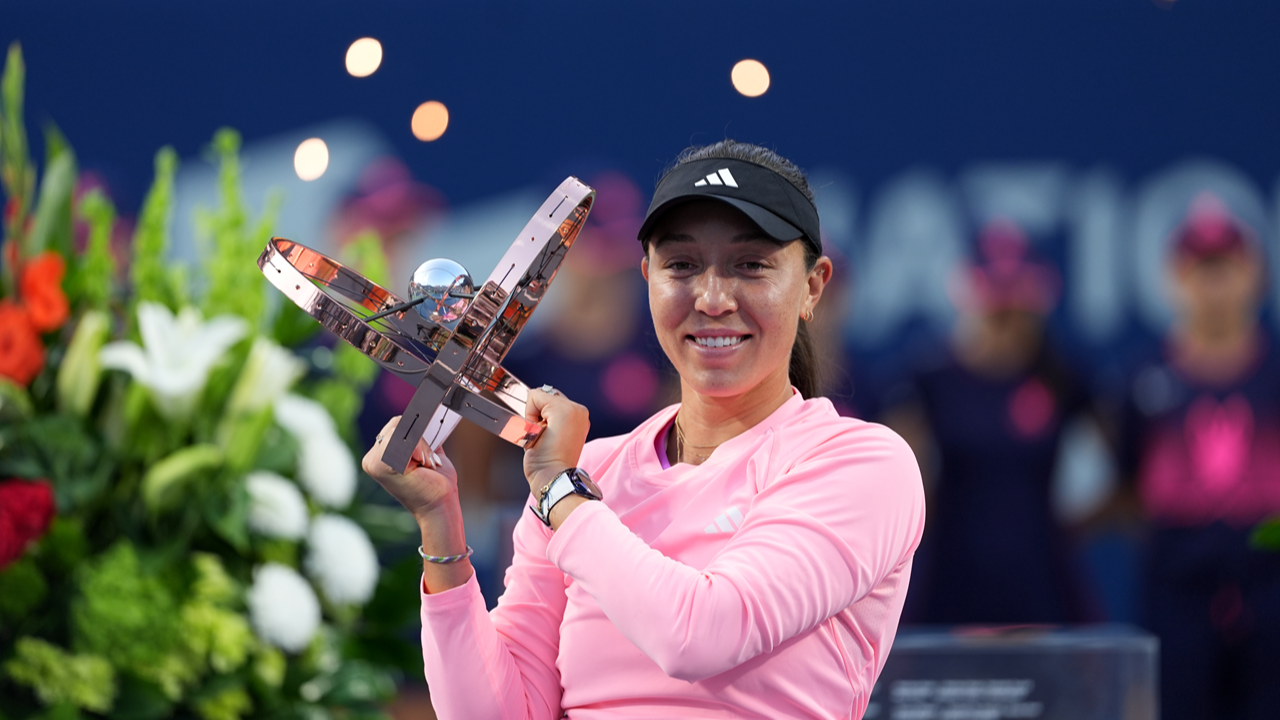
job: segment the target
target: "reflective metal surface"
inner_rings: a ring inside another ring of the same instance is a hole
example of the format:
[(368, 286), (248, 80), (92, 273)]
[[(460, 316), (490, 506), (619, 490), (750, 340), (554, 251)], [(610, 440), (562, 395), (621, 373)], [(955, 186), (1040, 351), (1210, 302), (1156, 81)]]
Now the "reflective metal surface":
[(475, 292), (471, 276), (462, 265), (449, 259), (437, 258), (425, 262), (414, 272), (409, 285), (410, 300), (426, 299), (417, 308), (419, 315), (436, 323), (442, 324), (455, 322), (462, 316)]
[(374, 318), (369, 317), (406, 304), (404, 300), (330, 258), (290, 240), (272, 237), (258, 260), (259, 267), (272, 284), (325, 327), (417, 388), (382, 459), (396, 469), (405, 469), (420, 437), (437, 449), (463, 416), (522, 448), (535, 443), (543, 428), (522, 418), (529, 388), (500, 365), (547, 289), (583, 226), (594, 199), (594, 190), (570, 176), (553, 192), (521, 231), (485, 282), (474, 292), (465, 269), (451, 261), (428, 261), (415, 273), (410, 295), (430, 298), (418, 305)]

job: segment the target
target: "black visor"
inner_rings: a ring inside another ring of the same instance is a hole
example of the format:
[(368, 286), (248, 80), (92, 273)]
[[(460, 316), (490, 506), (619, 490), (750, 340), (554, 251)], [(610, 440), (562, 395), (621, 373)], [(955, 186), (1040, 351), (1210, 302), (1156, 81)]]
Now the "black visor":
[(660, 181), (638, 235), (642, 241), (648, 237), (659, 218), (670, 208), (682, 203), (699, 199), (715, 199), (731, 205), (743, 212), (771, 237), (781, 242), (803, 239), (821, 255), (822, 250), (818, 213), (813, 203), (786, 178), (765, 167), (749, 162), (731, 159), (714, 158), (686, 163), (672, 170)]

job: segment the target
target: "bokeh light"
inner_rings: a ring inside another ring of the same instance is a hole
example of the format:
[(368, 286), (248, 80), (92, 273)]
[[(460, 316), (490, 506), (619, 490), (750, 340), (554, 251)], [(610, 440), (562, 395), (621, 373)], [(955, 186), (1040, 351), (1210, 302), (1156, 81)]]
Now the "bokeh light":
[(441, 102), (432, 100), (419, 105), (412, 116), (411, 127), (414, 136), (421, 141), (434, 141), (443, 135), (448, 125), (449, 119), (448, 109)]
[(759, 61), (752, 59), (745, 59), (735, 64), (731, 73), (731, 80), (736, 90), (747, 97), (757, 97), (765, 93), (770, 85), (770, 77), (767, 68)]
[(329, 161), (329, 151), (324, 141), (318, 138), (311, 138), (302, 142), (298, 147), (295, 153), (294, 160), (295, 171), (301, 180), (310, 181), (317, 179), (323, 175), (327, 168)]
[(382, 62), (383, 50), (379, 40), (367, 37), (358, 39), (351, 44), (346, 54), (345, 62), (347, 71), (354, 77), (367, 77), (377, 70)]

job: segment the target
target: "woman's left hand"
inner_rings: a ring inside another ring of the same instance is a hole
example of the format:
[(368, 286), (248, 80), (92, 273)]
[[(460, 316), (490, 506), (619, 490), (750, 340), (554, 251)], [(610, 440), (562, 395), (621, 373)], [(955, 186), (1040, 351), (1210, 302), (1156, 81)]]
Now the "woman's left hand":
[(532, 491), (535, 495), (552, 480), (563, 471), (577, 466), (590, 426), (588, 411), (586, 407), (570, 400), (559, 391), (549, 392), (536, 388), (530, 390), (524, 416), (531, 422), (545, 422), (546, 426), (536, 444), (525, 452), (523, 463), (525, 475)]

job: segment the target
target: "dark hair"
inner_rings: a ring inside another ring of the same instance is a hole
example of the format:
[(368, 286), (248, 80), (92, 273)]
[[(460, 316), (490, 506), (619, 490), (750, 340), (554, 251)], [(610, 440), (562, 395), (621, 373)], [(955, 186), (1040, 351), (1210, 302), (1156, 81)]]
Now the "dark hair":
[[(770, 149), (729, 139), (704, 146), (694, 146), (684, 150), (663, 174), (663, 178), (674, 169), (691, 162), (710, 159), (731, 159), (754, 163), (771, 170), (789, 181), (807, 198), (812, 202), (814, 198), (812, 191), (802, 170), (792, 162)], [(818, 397), (822, 392), (822, 372), (821, 361), (811, 338), (807, 321), (801, 319), (790, 355), (789, 366), (789, 380), (805, 398)], [(819, 251), (806, 241), (803, 245), (806, 271), (812, 270), (819, 258)], [(642, 243), (646, 255), (649, 249), (648, 238), (643, 238)]]

